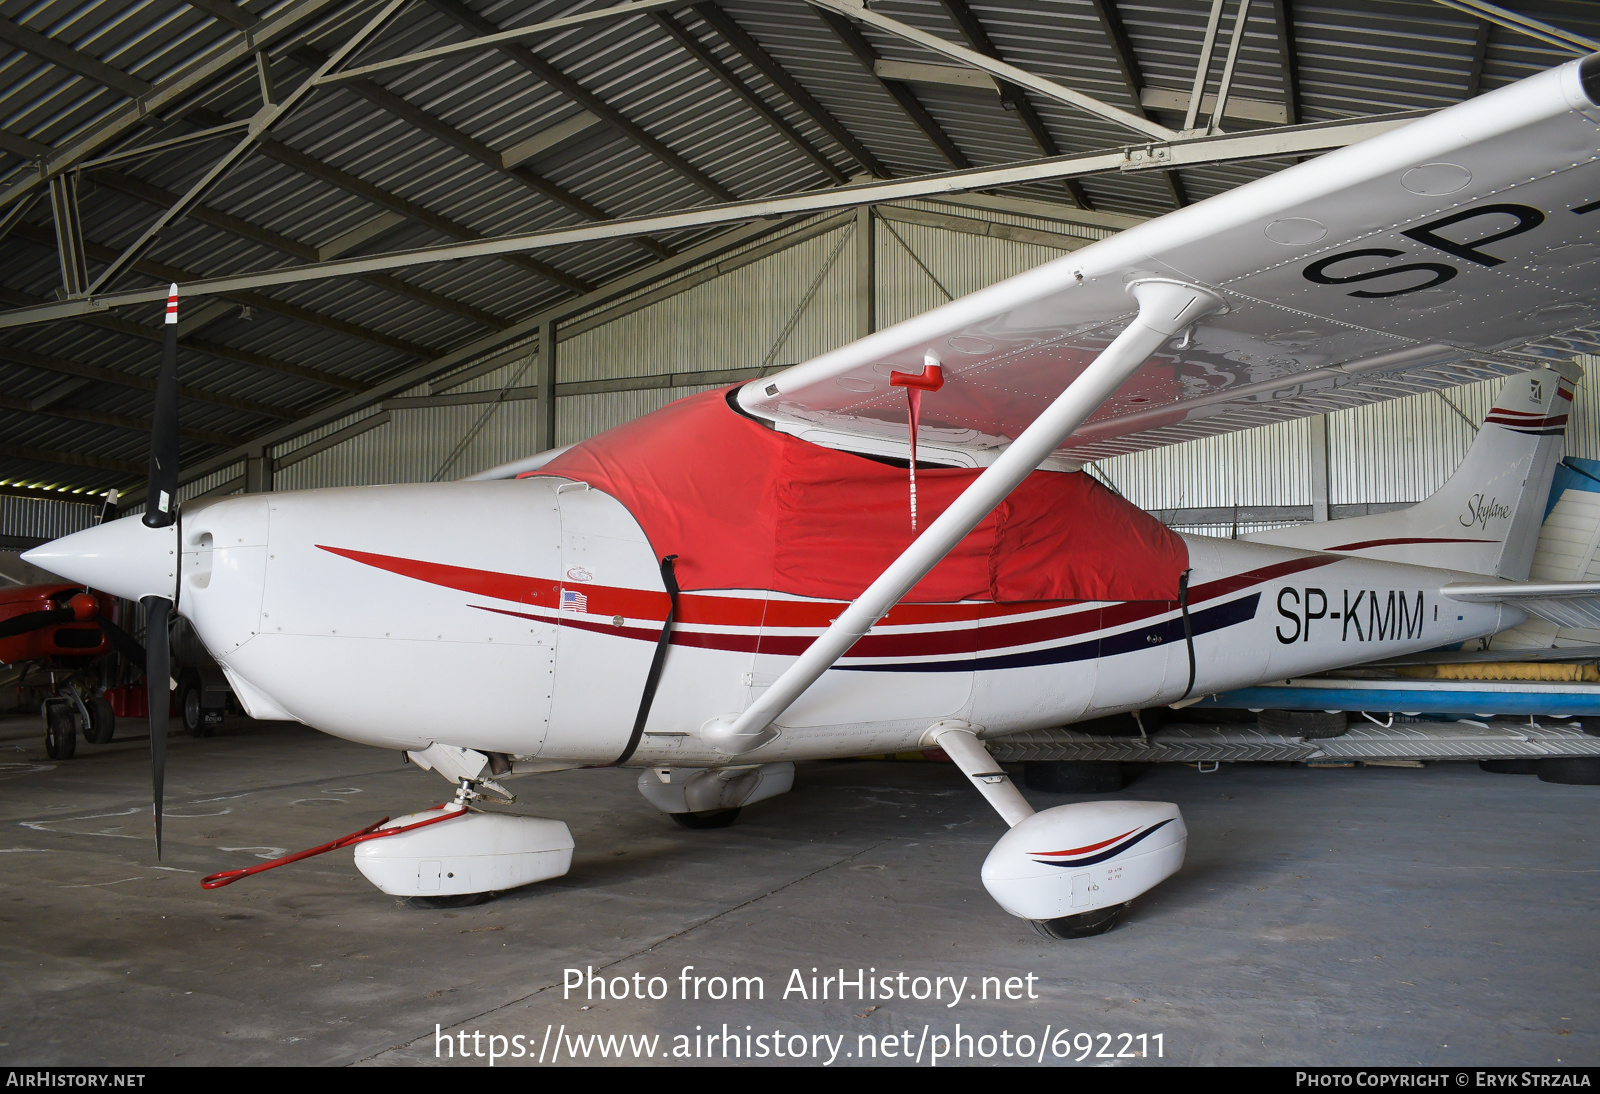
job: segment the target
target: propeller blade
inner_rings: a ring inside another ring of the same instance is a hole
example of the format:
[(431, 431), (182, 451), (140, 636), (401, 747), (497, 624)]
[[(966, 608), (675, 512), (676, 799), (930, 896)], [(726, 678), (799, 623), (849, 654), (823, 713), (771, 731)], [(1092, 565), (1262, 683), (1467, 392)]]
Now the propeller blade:
[(153, 809), (157, 854), (161, 858), (164, 776), (170, 697), (170, 652), (168, 640), (168, 623), (172, 602), (159, 596), (144, 599), (146, 610), (146, 686), (151, 748)]
[(74, 621), (75, 614), (71, 607), (25, 613), (0, 621), (0, 639), (11, 638), (48, 625)]
[(163, 351), (153, 412), (150, 460), (144, 524), (152, 529), (171, 525), (176, 519), (179, 449), (177, 379), (177, 285), (171, 284), (165, 317)]
[(126, 631), (116, 624), (103, 616), (97, 616), (94, 620), (111, 643), (126, 659), (137, 664), (148, 664), (147, 650)]
[(117, 517), (118, 509), (118, 492), (114, 487), (106, 492), (98, 519), (96, 524), (103, 524)]

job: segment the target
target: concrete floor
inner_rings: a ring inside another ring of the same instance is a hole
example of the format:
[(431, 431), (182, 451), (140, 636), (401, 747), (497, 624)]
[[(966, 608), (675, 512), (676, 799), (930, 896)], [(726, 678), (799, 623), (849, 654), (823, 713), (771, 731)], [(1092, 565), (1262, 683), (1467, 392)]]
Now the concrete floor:
[[(1178, 801), (1191, 831), (1187, 868), (1143, 899), (1112, 934), (1074, 942), (1047, 942), (988, 900), (977, 873), (1002, 826), (949, 765), (851, 761), (801, 766), (793, 793), (751, 808), (730, 830), (684, 832), (643, 803), (629, 771), (595, 770), (516, 780), (520, 811), (565, 819), (578, 842), (571, 874), (462, 911), (417, 911), (372, 889), (341, 851), (206, 893), (199, 876), (325, 840), (447, 797), (445, 783), (386, 754), (294, 727), (236, 721), (211, 740), (175, 739), (168, 768), (167, 857), (156, 865), (149, 838), (147, 744), (141, 737), (90, 747), (66, 764), (45, 761), (36, 717), (0, 720), (0, 1064), (415, 1063), (435, 1060), (436, 1029), (522, 1036), (538, 1050), (550, 1026), (572, 1033), (661, 1033), (658, 1056), (698, 1030), (843, 1036), (835, 1066), (858, 1062), (862, 1036), (908, 1035), (927, 1060), (939, 1036), (1057, 1031), (1162, 1034), (1163, 1062), (1311, 1064), (1594, 1064), (1600, 1061), (1598, 790), (1482, 773), (1472, 766), (1328, 770), (1236, 766), (1208, 776), (1173, 765), (1146, 775), (1126, 796)], [(792, 968), (964, 977), (1036, 975), (1038, 1000), (941, 1002), (782, 999)], [(662, 1002), (564, 1000), (564, 969), (591, 967), (613, 976), (662, 975), (673, 993)], [(679, 1001), (681, 968), (700, 976), (762, 976), (764, 1002)], [(1041, 808), (1072, 799), (1030, 793)]]

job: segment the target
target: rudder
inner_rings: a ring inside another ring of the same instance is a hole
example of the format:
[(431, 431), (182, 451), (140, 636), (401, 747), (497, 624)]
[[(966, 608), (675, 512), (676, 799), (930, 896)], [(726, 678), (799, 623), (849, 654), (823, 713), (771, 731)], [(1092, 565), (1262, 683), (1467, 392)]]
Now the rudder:
[(1581, 369), (1574, 363), (1556, 362), (1508, 379), (1461, 465), (1441, 488), (1419, 504), (1388, 513), (1323, 522), (1253, 534), (1240, 538), (1301, 548), (1356, 554), (1362, 557), (1446, 568), (1519, 580), (1528, 578), (1554, 471), (1564, 452), (1564, 435)]

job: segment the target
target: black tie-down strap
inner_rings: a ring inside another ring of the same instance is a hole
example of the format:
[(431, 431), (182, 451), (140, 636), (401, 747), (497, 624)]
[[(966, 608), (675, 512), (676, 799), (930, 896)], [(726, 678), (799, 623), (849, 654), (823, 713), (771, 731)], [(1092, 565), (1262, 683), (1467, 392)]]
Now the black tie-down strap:
[(1189, 580), (1192, 570), (1185, 570), (1179, 576), (1179, 602), (1189, 663), (1189, 673), (1187, 686), (1181, 698), (1186, 698), (1192, 693), (1196, 680), (1196, 657), (1193, 637), (1193, 633), (1188, 604)]
[(646, 678), (635, 722), (627, 744), (621, 755), (609, 766), (620, 766), (631, 758), (641, 741), (657, 689), (678, 608), (679, 590), (674, 571), (674, 562), (678, 555), (664, 556), (660, 562), (660, 573), (670, 600), (669, 607)]

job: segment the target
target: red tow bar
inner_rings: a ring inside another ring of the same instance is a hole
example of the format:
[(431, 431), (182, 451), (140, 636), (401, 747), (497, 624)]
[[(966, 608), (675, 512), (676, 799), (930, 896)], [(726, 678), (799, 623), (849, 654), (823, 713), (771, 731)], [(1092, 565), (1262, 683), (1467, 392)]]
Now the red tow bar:
[[(391, 829), (380, 828), (391, 818), (385, 817), (358, 831), (321, 845), (267, 861), (245, 868), (220, 872), (203, 878), (200, 883), (203, 889), (221, 888), (243, 878), (304, 859), (371, 840), (395, 835), (458, 817), (467, 812), (464, 806), (456, 811)], [(446, 805), (442, 804), (434, 809), (444, 809)]]

